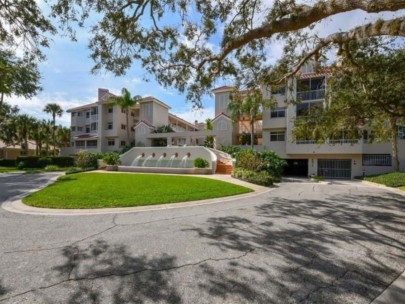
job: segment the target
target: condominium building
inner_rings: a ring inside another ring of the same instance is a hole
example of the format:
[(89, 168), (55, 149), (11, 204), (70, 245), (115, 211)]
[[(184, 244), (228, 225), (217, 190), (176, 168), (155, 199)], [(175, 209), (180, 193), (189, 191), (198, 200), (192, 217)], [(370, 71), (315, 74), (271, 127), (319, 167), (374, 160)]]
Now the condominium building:
[[(127, 146), (144, 146), (152, 144), (152, 139), (146, 137), (145, 135), (153, 132), (157, 127), (170, 125), (175, 132), (190, 131), (194, 131), (198, 129), (195, 125), (184, 120), (169, 112), (170, 108), (167, 104), (153, 97), (147, 97), (143, 98), (133, 107), (129, 109), (129, 126), (126, 122), (126, 111), (119, 106), (111, 102), (110, 98), (115, 96), (106, 89), (98, 89), (98, 98), (95, 102), (67, 110), (71, 115), (71, 147), (62, 149), (62, 155), (76, 154), (80, 150), (87, 150), (91, 152), (103, 152), (117, 151)], [(181, 138), (176, 138), (175, 144), (185, 144), (185, 139)], [(127, 131), (128, 127), (130, 131), (130, 143), (127, 139)]]
[[(318, 73), (314, 71), (311, 65), (306, 65), (288, 87), (271, 92), (268, 88), (263, 90), (264, 97), (269, 98), (272, 93), (277, 102), (277, 107), (265, 110), (255, 123), (255, 134), (257, 138), (256, 150), (273, 150), (289, 163), (285, 173), (290, 175), (303, 176), (316, 175), (328, 178), (350, 178), (357, 176), (377, 174), (392, 171), (391, 143), (368, 143), (368, 132), (364, 131), (364, 137), (360, 139), (345, 138), (344, 132), (341, 138), (329, 140), (322, 145), (312, 140), (294, 140), (292, 134), (296, 117), (304, 114), (314, 106), (322, 104), (324, 100), (328, 73)], [(223, 86), (213, 90), (215, 97), (215, 109), (217, 117), (221, 117), (222, 121), (232, 123), (232, 144), (240, 144), (240, 139), (243, 132), (250, 132), (249, 124), (242, 120), (233, 124), (229, 117), (228, 107), (234, 87), (230, 86)], [(399, 140), (398, 145), (399, 149), (400, 169), (405, 171), (405, 127), (400, 126), (398, 136)], [(286, 96), (292, 97), (297, 100), (302, 100), (297, 105), (286, 102)]]

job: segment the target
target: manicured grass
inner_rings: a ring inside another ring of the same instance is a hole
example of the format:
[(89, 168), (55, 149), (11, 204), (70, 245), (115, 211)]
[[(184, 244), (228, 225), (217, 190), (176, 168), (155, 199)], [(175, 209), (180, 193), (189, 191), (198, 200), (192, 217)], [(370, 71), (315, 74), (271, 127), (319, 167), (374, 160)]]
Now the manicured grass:
[(0, 167), (0, 173), (5, 173), (19, 171), (21, 171), (16, 168), (17, 167)]
[(404, 187), (400, 187), (399, 189), (403, 191), (405, 191), (405, 185)]
[(368, 181), (385, 185), (390, 187), (394, 187), (396, 188), (405, 186), (405, 172), (392, 172), (394, 173), (390, 173), (373, 176), (365, 177), (364, 180)]
[(53, 184), (43, 189), (24, 198), (23, 202), (28, 205), (38, 207), (72, 209), (89, 208), (120, 207), (139, 206), (172, 203), (206, 199), (222, 197), (252, 192), (253, 190), (241, 186), (212, 179), (188, 176), (179, 176), (144, 174), (126, 174), (80, 173), (75, 175), (62, 176)]

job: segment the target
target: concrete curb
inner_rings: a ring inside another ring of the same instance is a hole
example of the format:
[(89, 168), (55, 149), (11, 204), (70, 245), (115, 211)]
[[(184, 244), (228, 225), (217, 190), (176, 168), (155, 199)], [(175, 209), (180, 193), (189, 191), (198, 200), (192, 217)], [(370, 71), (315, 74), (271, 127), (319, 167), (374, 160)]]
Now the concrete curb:
[[(15, 213), (34, 215), (43, 215), (50, 216), (54, 215), (59, 216), (95, 215), (109, 214), (130, 213), (153, 211), (169, 209), (173, 209), (221, 203), (230, 202), (242, 199), (251, 198), (275, 190), (275, 188), (268, 188), (252, 184), (228, 177), (210, 177), (214, 179), (225, 181), (250, 188), (255, 191), (250, 193), (218, 198), (203, 200), (166, 204), (146, 206), (136, 207), (104, 208), (94, 209), (63, 209), (39, 208), (26, 205), (20, 200), (34, 191), (35, 192), (44, 188), (50, 184), (54, 183), (59, 176), (56, 176), (43, 186), (12, 198), (4, 202), (1, 206), (4, 210)], [(203, 177), (210, 178), (207, 175)]]
[(405, 295), (405, 270), (401, 275), (388, 286), (378, 297), (371, 302), (371, 304), (402, 304), (404, 303)]

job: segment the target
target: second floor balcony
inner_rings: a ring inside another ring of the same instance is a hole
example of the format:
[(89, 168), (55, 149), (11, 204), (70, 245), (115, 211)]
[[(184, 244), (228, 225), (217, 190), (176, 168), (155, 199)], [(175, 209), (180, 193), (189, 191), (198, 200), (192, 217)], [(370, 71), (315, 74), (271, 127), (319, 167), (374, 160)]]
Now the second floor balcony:
[(324, 99), (325, 95), (325, 89), (321, 89), (317, 90), (301, 91), (297, 92), (297, 100), (303, 101), (316, 100), (320, 100)]

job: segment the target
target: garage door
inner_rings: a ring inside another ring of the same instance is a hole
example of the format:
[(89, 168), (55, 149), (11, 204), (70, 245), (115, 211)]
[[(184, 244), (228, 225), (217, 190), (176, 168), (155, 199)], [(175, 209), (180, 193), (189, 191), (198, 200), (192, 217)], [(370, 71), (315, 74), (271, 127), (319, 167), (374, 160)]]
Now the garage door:
[(306, 159), (286, 159), (287, 163), (287, 164), (284, 168), (283, 176), (299, 176), (308, 177), (308, 160)]
[(350, 179), (351, 177), (351, 160), (343, 159), (319, 159), (318, 162), (318, 176), (325, 177), (323, 178), (338, 179)]

